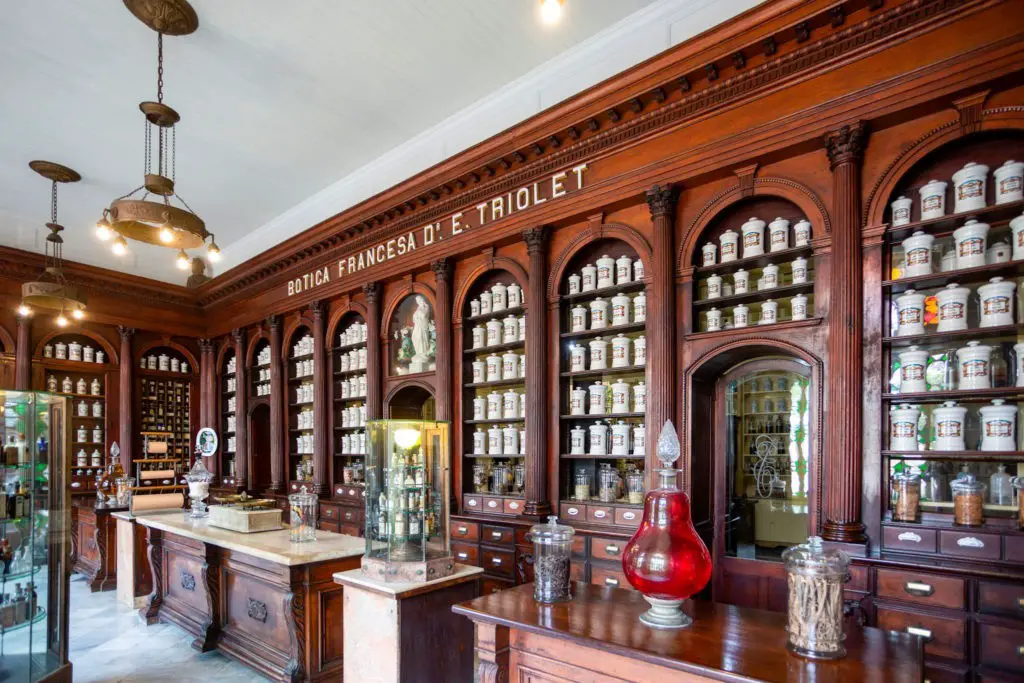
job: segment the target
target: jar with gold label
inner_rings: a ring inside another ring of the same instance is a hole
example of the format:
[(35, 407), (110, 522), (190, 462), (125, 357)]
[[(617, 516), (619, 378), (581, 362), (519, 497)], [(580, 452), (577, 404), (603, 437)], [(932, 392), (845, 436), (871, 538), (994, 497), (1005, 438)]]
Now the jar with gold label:
[(630, 388), (627, 382), (620, 379), (611, 385), (612, 408), (611, 412), (614, 414), (624, 414), (630, 412), (629, 407), (629, 398)]
[(764, 254), (764, 239), (765, 221), (759, 219), (755, 217), (752, 217), (742, 225), (741, 230), (743, 250), (743, 258), (748, 258)]
[(587, 388), (589, 398), (588, 405), (588, 414), (593, 415), (604, 415), (607, 411), (607, 391), (608, 387), (602, 382), (598, 381)]
[(611, 343), (612, 349), (612, 367), (617, 368), (628, 367), (630, 364), (630, 352), (631, 342), (630, 338), (620, 333), (613, 338)]
[(989, 169), (986, 165), (973, 162), (968, 162), (963, 168), (953, 174), (955, 204), (953, 212), (958, 213), (985, 208), (986, 186), (987, 176)]

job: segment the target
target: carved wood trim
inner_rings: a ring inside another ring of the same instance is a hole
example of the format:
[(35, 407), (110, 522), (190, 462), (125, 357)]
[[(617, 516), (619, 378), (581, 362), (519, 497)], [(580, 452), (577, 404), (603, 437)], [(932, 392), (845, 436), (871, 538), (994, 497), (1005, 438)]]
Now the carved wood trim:
[[(422, 282), (410, 279), (407, 287), (401, 287), (395, 286), (391, 287), (387, 299), (384, 304), (380, 323), (381, 339), (386, 342), (389, 338), (391, 319), (396, 309), (406, 297), (415, 294), (421, 294), (426, 296), (436, 317), (436, 294), (433, 288)], [(389, 368), (384, 368), (385, 376)]]
[(139, 615), (147, 625), (155, 623), (162, 603), (163, 589), (163, 566), (164, 556), (162, 548), (162, 531), (147, 526), (148, 552), (148, 557), (150, 565), (152, 578), (152, 591), (149, 596), (146, 606), (140, 608)]
[[(597, 226), (591, 226), (579, 231), (550, 263), (547, 285), (547, 296), (549, 303), (557, 301), (559, 295), (558, 286), (562, 280), (565, 269), (575, 254), (592, 241), (600, 239), (617, 239), (627, 243), (636, 251), (639, 258), (646, 265), (652, 264), (653, 252), (647, 239), (633, 227), (623, 223), (605, 223)], [(645, 280), (649, 280), (649, 276), (645, 275)]]
[(0, 350), (13, 354), (16, 348), (16, 340), (3, 325), (0, 325)]
[(310, 336), (314, 336), (314, 321), (312, 317), (303, 313), (297, 313), (289, 316), (282, 329), (282, 338), (280, 351), (282, 360), (286, 361), (290, 358), (289, 349), (293, 342), (292, 337), (300, 328), (304, 327)]
[[(386, 409), (390, 407), (390, 403), (397, 394), (404, 389), (411, 387), (417, 387), (423, 389), (436, 399), (436, 393), (434, 385), (429, 381), (422, 379), (405, 379), (405, 376), (395, 376), (391, 382), (387, 392), (384, 397), (383, 404)], [(421, 373), (432, 377), (435, 373), (431, 372), (429, 373)], [(387, 416), (390, 410), (384, 410)]]

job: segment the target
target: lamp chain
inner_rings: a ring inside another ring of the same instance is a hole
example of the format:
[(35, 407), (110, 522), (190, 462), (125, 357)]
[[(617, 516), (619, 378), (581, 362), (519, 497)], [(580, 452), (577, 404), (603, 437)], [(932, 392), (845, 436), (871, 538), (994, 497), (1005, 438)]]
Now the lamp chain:
[(53, 180), (52, 184), (51, 197), (51, 223), (57, 223), (57, 209), (58, 203), (57, 182)]
[(164, 71), (163, 66), (163, 33), (158, 31), (158, 59), (157, 82), (158, 90), (157, 94), (159, 103), (163, 103), (163, 75)]

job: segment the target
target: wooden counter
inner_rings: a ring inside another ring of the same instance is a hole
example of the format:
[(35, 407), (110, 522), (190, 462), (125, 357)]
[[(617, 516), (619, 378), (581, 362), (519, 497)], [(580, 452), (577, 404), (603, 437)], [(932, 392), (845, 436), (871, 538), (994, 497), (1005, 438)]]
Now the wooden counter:
[(287, 529), (253, 534), (244, 534), (208, 526), (203, 519), (193, 523), (182, 510), (173, 512), (136, 515), (136, 523), (147, 528), (153, 591), (140, 614), (147, 622), (166, 621), (176, 624), (195, 636), (193, 647), (202, 651), (217, 649), (277, 681), (340, 680), (343, 668), (343, 587), (333, 582), (333, 574), (358, 567), (364, 548), (363, 539), (318, 530), (316, 543), (290, 544)]
[(692, 681), (754, 681), (817, 683), (922, 681), (922, 644), (918, 637), (886, 632), (874, 628), (850, 629), (846, 638), (847, 656), (839, 661), (813, 662), (793, 656), (786, 649), (785, 614), (699, 601), (690, 602), (685, 610), (695, 618), (691, 628), (675, 631), (661, 631), (647, 627), (637, 619), (649, 606), (637, 592), (576, 582), (573, 601), (546, 607), (534, 602), (530, 584), (492, 594), (452, 607), (475, 622), (479, 680), (483, 683), (526, 680)]
[(117, 548), (116, 537), (116, 520), (112, 517), (114, 513), (127, 510), (124, 506), (103, 506), (97, 507), (95, 497), (76, 497), (71, 505), (72, 541), (72, 570), (86, 577), (91, 591), (96, 592), (116, 589)]

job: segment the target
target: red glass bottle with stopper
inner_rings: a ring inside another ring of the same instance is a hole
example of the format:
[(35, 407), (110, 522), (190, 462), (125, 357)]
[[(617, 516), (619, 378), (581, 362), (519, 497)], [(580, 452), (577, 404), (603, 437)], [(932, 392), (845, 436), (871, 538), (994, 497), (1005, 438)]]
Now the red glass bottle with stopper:
[(651, 605), (651, 609), (641, 615), (640, 620), (651, 627), (666, 629), (684, 628), (692, 624), (692, 618), (681, 610), (682, 603), (705, 587), (711, 577), (712, 562), (709, 552), (693, 526), (689, 498), (679, 485), (681, 471), (672, 466), (680, 456), (680, 444), (673, 425), (669, 420), (664, 426), (657, 442), (657, 456), (664, 466), (658, 470), (659, 486), (646, 494), (642, 521), (639, 528), (627, 545), (622, 560), (625, 576), (632, 586), (638, 590)]

